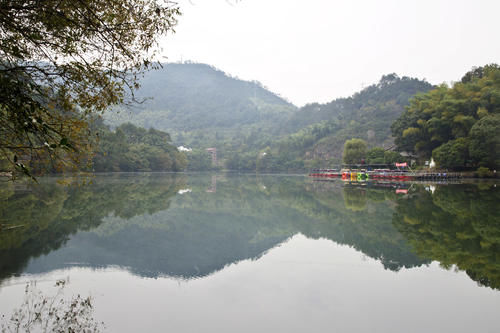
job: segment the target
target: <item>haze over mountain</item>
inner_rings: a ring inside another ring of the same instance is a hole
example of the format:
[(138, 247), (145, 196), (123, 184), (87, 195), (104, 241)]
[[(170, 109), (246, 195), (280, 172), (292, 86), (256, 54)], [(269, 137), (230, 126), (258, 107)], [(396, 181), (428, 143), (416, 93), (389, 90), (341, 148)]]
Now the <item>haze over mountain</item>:
[[(115, 110), (105, 115), (107, 122), (114, 126), (127, 122), (147, 128), (151, 127), (169, 132), (174, 144), (188, 146), (201, 152), (207, 147), (217, 147), (221, 166), (231, 169), (250, 170), (260, 169), (269, 171), (286, 170), (303, 170), (315, 164), (340, 162), (344, 140), (355, 137), (365, 139), (372, 146), (390, 147), (393, 142), (390, 127), (403, 111), (410, 98), (417, 93), (429, 91), (433, 85), (421, 80), (390, 74), (383, 76), (378, 83), (369, 86), (350, 97), (337, 99), (325, 104), (311, 104), (298, 108), (279, 96), (269, 91), (258, 82), (242, 81), (206, 64), (189, 63), (167, 64), (160, 70), (146, 73), (136, 97), (148, 98), (142, 105), (128, 109)], [(201, 165), (191, 161), (189, 168), (204, 169)], [(262, 156), (267, 156), (261, 163), (257, 162)]]
[(148, 72), (141, 82), (141, 87), (137, 93), (138, 98), (148, 98), (145, 103), (133, 108), (117, 112), (111, 112), (106, 115), (107, 121), (114, 125), (129, 121), (137, 125), (148, 128), (152, 127), (169, 132), (174, 142), (178, 144), (206, 147), (213, 145), (224, 138), (229, 138), (255, 130), (270, 130), (274, 124), (281, 122), (297, 108), (284, 99), (269, 91), (258, 82), (243, 81), (229, 76), (223, 72), (205, 64), (185, 63), (183, 64), (165, 64), (162, 69)]

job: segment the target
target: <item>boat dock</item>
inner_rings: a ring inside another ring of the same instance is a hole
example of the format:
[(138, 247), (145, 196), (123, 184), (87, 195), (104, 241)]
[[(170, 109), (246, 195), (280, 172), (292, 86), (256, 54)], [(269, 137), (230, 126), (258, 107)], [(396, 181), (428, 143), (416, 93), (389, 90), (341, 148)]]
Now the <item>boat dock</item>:
[(355, 180), (360, 181), (374, 179), (374, 180), (381, 179), (404, 181), (411, 180), (434, 180), (432, 181), (442, 180), (461, 179), (462, 177), (461, 173), (451, 172), (416, 172), (396, 170), (373, 170), (369, 171), (361, 170), (344, 170), (340, 171), (333, 169), (314, 169), (308, 175), (312, 177), (327, 178), (340, 178), (343, 180)]

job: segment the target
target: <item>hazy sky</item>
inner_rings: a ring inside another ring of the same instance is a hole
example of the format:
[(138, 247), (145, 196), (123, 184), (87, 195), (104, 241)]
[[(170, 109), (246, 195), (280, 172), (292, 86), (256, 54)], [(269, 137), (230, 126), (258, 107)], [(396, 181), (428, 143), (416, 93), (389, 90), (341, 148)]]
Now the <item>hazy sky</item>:
[(175, 34), (166, 38), (163, 54), (168, 57), (168, 61), (189, 60), (211, 64), (231, 75), (247, 80), (258, 80), (271, 90), (299, 106), (311, 102), (327, 102), (338, 97), (348, 97), (363, 87), (378, 81), (383, 74), (395, 72), (399, 75), (423, 78), (434, 84), (459, 80), (463, 74), (472, 67), (500, 61), (500, 0), (343, 0), (242, 0), (236, 3), (232, 0), (179, 0), (182, 12)]

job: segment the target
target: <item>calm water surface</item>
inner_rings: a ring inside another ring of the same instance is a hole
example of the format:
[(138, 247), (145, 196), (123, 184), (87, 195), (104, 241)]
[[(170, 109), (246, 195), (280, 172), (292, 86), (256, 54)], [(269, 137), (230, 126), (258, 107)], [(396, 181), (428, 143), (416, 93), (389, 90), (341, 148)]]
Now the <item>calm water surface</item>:
[(4, 227), (0, 234), (0, 313), (7, 317), (22, 304), (26, 283), (36, 281), (38, 290), (50, 295), (55, 292), (54, 283), (60, 279), (68, 280), (64, 293), (68, 297), (79, 294), (93, 296), (95, 320), (104, 321), (108, 332), (498, 332), (500, 325), (500, 189), (494, 181), (472, 184), (346, 183), (339, 181), (319, 181), (297, 176), (270, 176), (141, 174), (97, 175), (92, 185), (77, 188), (58, 185), (55, 178), (43, 179), (39, 186), (4, 184), (0, 186), (0, 222)]

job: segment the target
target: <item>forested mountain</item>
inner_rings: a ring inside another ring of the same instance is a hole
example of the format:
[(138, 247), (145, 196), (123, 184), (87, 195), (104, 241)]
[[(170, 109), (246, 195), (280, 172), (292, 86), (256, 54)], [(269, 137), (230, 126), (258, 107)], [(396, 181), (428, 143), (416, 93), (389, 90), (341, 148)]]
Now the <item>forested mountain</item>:
[(347, 98), (340, 98), (326, 104), (309, 104), (299, 109), (280, 97), (267, 90), (257, 82), (248, 82), (233, 78), (206, 64), (186, 63), (182, 64), (167, 64), (160, 70), (146, 73), (136, 97), (148, 99), (141, 105), (127, 109), (115, 110), (106, 115), (107, 122), (114, 126), (127, 122), (144, 127), (166, 131), (171, 135), (173, 144), (192, 147), (196, 151), (188, 154), (188, 168), (192, 170), (206, 169), (210, 164), (203, 149), (216, 146), (221, 168), (252, 171), (302, 171), (313, 166), (324, 166), (340, 162), (344, 141), (355, 137), (367, 140), (371, 146), (393, 146), (390, 125), (398, 118), (413, 95), (430, 90), (432, 86), (428, 83), (414, 78), (402, 77), (392, 74), (383, 76), (380, 81)]
[(135, 96), (139, 99), (147, 99), (141, 105), (125, 109), (115, 110), (105, 115), (109, 124), (116, 125), (126, 122), (131, 122), (136, 125), (147, 128), (153, 127), (170, 133), (175, 144), (204, 148), (211, 146), (220, 145), (222, 141), (236, 139), (240, 141), (246, 136), (266, 130), (273, 133), (270, 129), (275, 124), (283, 121), (296, 107), (280, 97), (264, 88), (260, 83), (244, 81), (229, 76), (223, 72), (208, 65), (193, 63), (175, 64), (164, 64), (162, 69), (148, 72), (141, 81), (141, 87)]
[[(407, 77), (400, 77), (395, 74), (390, 74), (382, 77), (378, 83), (368, 87), (348, 98), (340, 98), (326, 104), (310, 104), (293, 113), (287, 121), (281, 125), (280, 132), (286, 134), (269, 147), (265, 148), (264, 153), (255, 164), (255, 168), (262, 170), (274, 171), (279, 170), (301, 170), (313, 167), (325, 167), (340, 163), (345, 140), (353, 138), (366, 139), (370, 147), (379, 146), (390, 148), (393, 144), (390, 126), (403, 112), (409, 103), (409, 99), (416, 94), (432, 89), (432, 85), (424, 81)], [(236, 165), (249, 165), (250, 163), (238, 160)]]
[(292, 151), (298, 154), (302, 154), (305, 159), (336, 162), (340, 162), (344, 141), (353, 138), (365, 139), (372, 146), (381, 146), (388, 148), (394, 144), (390, 129), (391, 124), (399, 117), (409, 103), (409, 99), (416, 94), (430, 90), (433, 85), (415, 78), (400, 77), (395, 74), (390, 74), (382, 77), (379, 82), (368, 87), (348, 98), (340, 98), (326, 104), (313, 104), (307, 105), (294, 114), (284, 128), (298, 131), (280, 142), (279, 152)]

